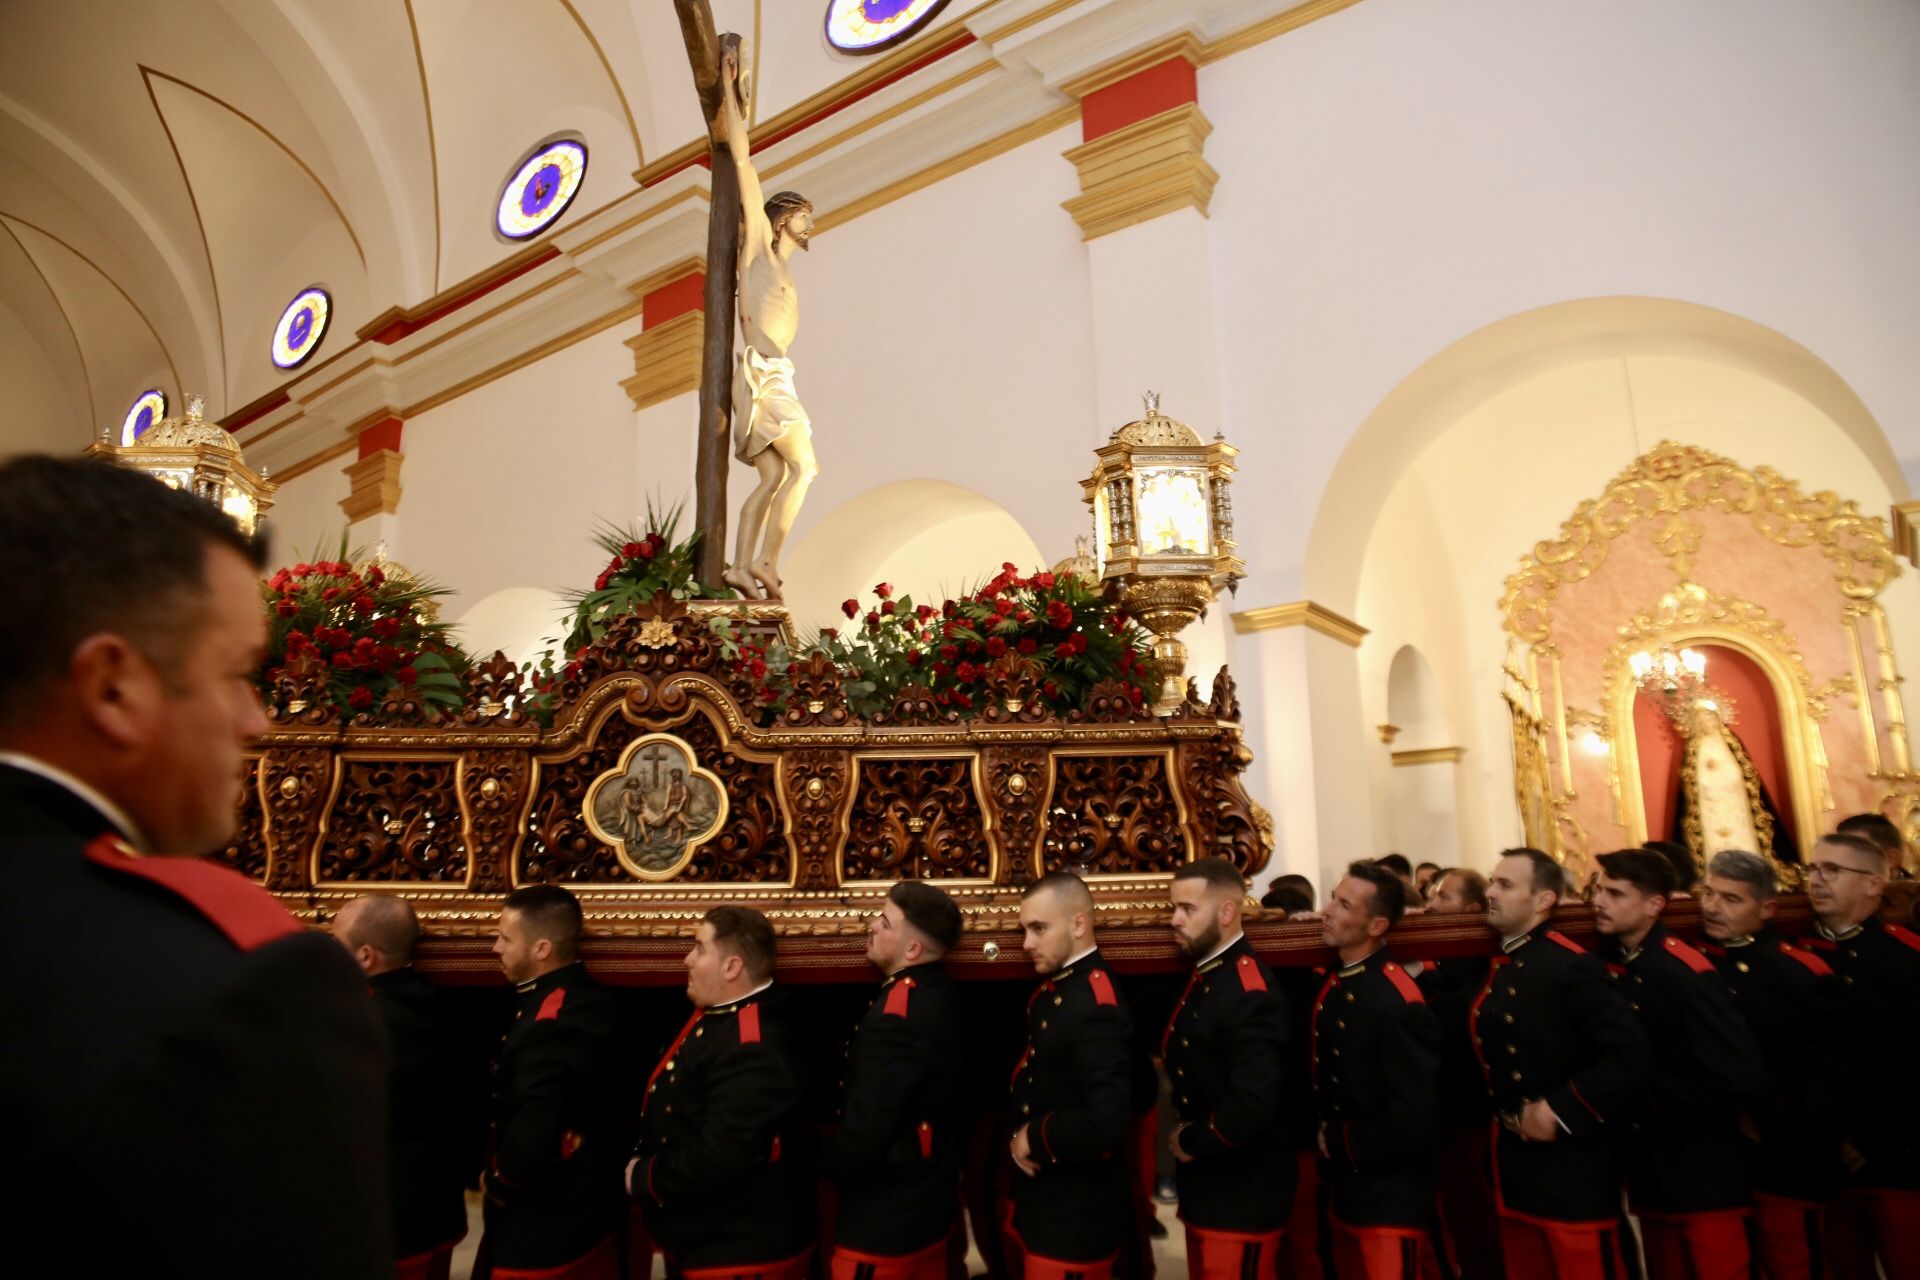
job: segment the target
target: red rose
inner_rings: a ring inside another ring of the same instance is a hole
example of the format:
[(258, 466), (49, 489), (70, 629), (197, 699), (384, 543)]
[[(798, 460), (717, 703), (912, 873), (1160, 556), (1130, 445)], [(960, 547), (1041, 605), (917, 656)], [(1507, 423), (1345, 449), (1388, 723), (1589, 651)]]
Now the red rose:
[(1011, 613), (1014, 607), (1013, 602), (1004, 596), (993, 599), (993, 612), (1000, 617), (1004, 617)]
[(965, 647), (966, 654), (971, 657), (978, 656), (982, 653), (982, 644), (975, 642), (969, 642)]
[(891, 599), (894, 589), (892, 584), (887, 582), (877, 583), (874, 589), (875, 594), (882, 600), (887, 600)]
[(1136, 705), (1142, 704), (1144, 700), (1144, 692), (1141, 686), (1137, 685), (1129, 685), (1129, 698)]
[(268, 586), (278, 592), (285, 592), (292, 580), (291, 574), (284, 568), (275, 573), (268, 581)]
[(375, 648), (372, 661), (376, 667), (383, 672), (391, 670), (400, 663), (400, 652), (391, 645), (379, 645)]
[(959, 651), (958, 646), (949, 643), (941, 646), (940, 651), (942, 657), (946, 662), (951, 663), (957, 660), (959, 655)]
[(1059, 689), (1057, 685), (1054, 681), (1049, 680), (1043, 683), (1043, 692), (1045, 696), (1051, 699), (1059, 697)]
[(607, 589), (610, 581), (610, 575), (603, 571), (595, 580), (595, 590), (599, 591)]
[(878, 629), (880, 622), (880, 616), (878, 612), (874, 611), (869, 611), (866, 616), (866, 624), (869, 629)]
[(373, 602), (370, 597), (363, 594), (354, 597), (351, 602), (352, 612), (361, 617), (370, 616), (373, 610)]
[(294, 616), (298, 609), (297, 601), (283, 599), (276, 604), (276, 612), (280, 617), (287, 618)]
[(1063, 601), (1056, 600), (1049, 603), (1047, 609), (1047, 619), (1049, 623), (1057, 628), (1064, 629), (1070, 627), (1073, 621), (1073, 612), (1070, 606)]
[(406, 665), (398, 668), (394, 673), (394, 678), (403, 686), (412, 686), (417, 680), (418, 676), (417, 669), (411, 665)]
[(917, 619), (922, 622), (926, 622), (934, 615), (935, 611), (931, 606), (924, 604), (916, 606), (914, 611)]
[(919, 651), (910, 651), (906, 656), (906, 660), (909, 666), (917, 668), (921, 665), (923, 654)]
[(973, 704), (969, 695), (963, 692), (956, 691), (954, 694), (954, 703), (958, 706), (964, 709), (971, 709)]
[(935, 695), (935, 701), (941, 706), (951, 705), (954, 696), (949, 692), (943, 691)]
[(1043, 590), (1050, 590), (1054, 588), (1057, 580), (1054, 574), (1050, 572), (1041, 572), (1033, 577), (1033, 585)]
[(384, 616), (375, 620), (373, 624), (374, 633), (382, 639), (391, 639), (396, 636), (400, 628), (400, 622), (398, 618), (391, 616)]
[(954, 672), (956, 679), (964, 683), (971, 682), (976, 678), (977, 670), (971, 662), (963, 661), (957, 665)]
[(370, 637), (361, 637), (353, 642), (352, 648), (356, 656), (370, 656), (375, 648), (375, 640)]
[(337, 668), (350, 668), (355, 664), (352, 655), (344, 651), (333, 654), (331, 661), (333, 666)]
[(661, 545), (650, 535), (648, 539), (639, 544), (638, 555), (643, 559), (650, 560), (656, 557), (660, 549)]
[(1020, 639), (1018, 643), (1019, 652), (1026, 655), (1032, 655), (1037, 651), (1038, 645), (1035, 637), (1027, 636)]
[(951, 670), (945, 663), (939, 662), (935, 662), (931, 668), (933, 676), (936, 680), (942, 680), (951, 674)]
[(1002, 567), (1003, 572), (1007, 575), (1012, 576), (1017, 574), (1017, 566), (1012, 562), (1003, 562)]
[(859, 612), (859, 606), (857, 600), (852, 597), (843, 602), (841, 608), (846, 617), (851, 620), (857, 617)]
[(755, 658), (748, 665), (749, 674), (756, 680), (763, 679), (767, 672), (767, 664), (763, 659)]
[(886, 599), (881, 606), (880, 611), (881, 615), (892, 616), (896, 611), (896, 602)]
[(376, 565), (369, 569), (366, 579), (369, 584), (376, 587), (383, 585), (386, 580), (386, 576), (381, 568)]
[(305, 562), (301, 562), (293, 566), (292, 573), (297, 576), (303, 576), (313, 572), (313, 566)]
[(953, 618), (957, 612), (958, 607), (955, 601), (949, 599), (944, 601), (941, 610), (943, 617), (948, 618)]
[(349, 695), (348, 702), (350, 707), (357, 710), (363, 710), (371, 706), (373, 699), (372, 691), (365, 687), (356, 687)]
[(1008, 649), (1005, 640), (998, 636), (993, 636), (986, 643), (986, 651), (989, 656), (997, 658), (1004, 655)]
[(626, 542), (621, 549), (621, 555), (628, 560), (639, 558), (643, 553), (643, 544), (639, 542)]
[(341, 589), (336, 587), (328, 587), (323, 589), (322, 596), (323, 602), (330, 602), (337, 598), (341, 593)]

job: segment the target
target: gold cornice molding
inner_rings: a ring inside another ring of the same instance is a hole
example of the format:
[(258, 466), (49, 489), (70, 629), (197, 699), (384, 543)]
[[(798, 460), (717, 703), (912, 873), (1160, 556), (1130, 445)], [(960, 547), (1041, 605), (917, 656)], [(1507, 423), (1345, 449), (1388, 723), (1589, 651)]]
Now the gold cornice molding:
[(1357, 649), (1368, 632), (1367, 628), (1313, 601), (1299, 601), (1235, 612), (1231, 615), (1235, 633), (1240, 634), (1302, 626)]
[(707, 264), (704, 258), (689, 255), (627, 286), (629, 292), (642, 299), (661, 288), (693, 274), (705, 272)]
[(1467, 749), (1458, 745), (1432, 748), (1391, 751), (1391, 762), (1394, 767), (1404, 767), (1440, 763), (1458, 763), (1463, 757)]
[(1032, 141), (1046, 136), (1076, 122), (1081, 115), (1078, 105), (1067, 105), (997, 136), (985, 140), (945, 160), (906, 176), (832, 210), (814, 220), (815, 234), (822, 234), (876, 209)]
[(1920, 500), (1893, 504), (1891, 518), (1893, 540), (1897, 553), (1903, 556), (1911, 563), (1920, 566)]
[(1218, 174), (1204, 159), (1204, 143), (1213, 128), (1196, 103), (1186, 103), (1065, 151), (1064, 155), (1079, 171), (1082, 194), (1062, 204), (1082, 230), (1083, 240), (1090, 240), (1180, 209), (1193, 208), (1206, 216)]
[(1076, 101), (1176, 57), (1184, 59), (1197, 68), (1205, 57), (1206, 47), (1193, 32), (1185, 31), (1064, 83), (1060, 88)]
[(634, 354), (634, 375), (620, 382), (637, 412), (699, 388), (700, 383), (705, 329), (704, 312), (696, 309), (677, 315), (626, 340), (625, 344)]
[(1216, 39), (1204, 47), (1200, 65), (1206, 65), (1241, 52), (1358, 4), (1361, 0), (1311, 0)]
[(396, 451), (381, 449), (355, 462), (345, 469), (351, 483), (350, 494), (338, 502), (350, 525), (380, 514), (396, 513), (402, 494), (400, 481), (403, 456)]

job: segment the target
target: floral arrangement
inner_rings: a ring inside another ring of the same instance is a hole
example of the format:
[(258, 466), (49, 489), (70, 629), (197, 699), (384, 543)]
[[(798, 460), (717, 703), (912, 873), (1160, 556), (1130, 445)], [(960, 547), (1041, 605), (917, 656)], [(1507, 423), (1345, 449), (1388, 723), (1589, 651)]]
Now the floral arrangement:
[[(844, 675), (849, 708), (864, 719), (889, 709), (904, 688), (916, 685), (929, 689), (936, 703), (967, 718), (987, 708), (989, 667), (1009, 658), (1030, 663), (1049, 711), (1062, 715), (1084, 706), (1090, 691), (1102, 682), (1120, 681), (1135, 706), (1144, 706), (1153, 678), (1150, 636), (1127, 616), (1103, 589), (1071, 574), (1040, 572), (1023, 578), (1011, 562), (977, 590), (934, 607), (894, 593), (892, 583), (877, 583), (870, 608), (851, 598), (841, 605), (849, 623), (843, 630), (823, 629), (815, 644)], [(779, 709), (784, 703), (791, 655), (746, 641), (732, 641), (727, 651), (761, 705)]]
[(594, 541), (610, 558), (588, 591), (570, 592), (565, 638), (558, 646), (565, 659), (557, 661), (552, 647), (539, 661), (524, 668), (530, 690), (525, 699), (526, 710), (544, 724), (551, 720), (557, 686), (578, 672), (580, 658), (618, 619), (632, 614), (661, 594), (676, 600), (730, 598), (736, 594), (730, 587), (706, 585), (698, 579), (695, 566), (701, 534), (697, 531), (683, 540), (677, 535), (682, 512), (679, 504), (658, 512), (649, 501), (644, 520), (645, 532), (607, 523), (594, 533)]
[(467, 654), (450, 638), (446, 624), (438, 622), (436, 600), (448, 593), (394, 566), (367, 560), (361, 552), (348, 553), (343, 539), (338, 559), (304, 561), (279, 570), (262, 583), (268, 626), (266, 654), (256, 680), (267, 705), (283, 713), (299, 709), (283, 705), (288, 674), (311, 674), (343, 715), (376, 717), (380, 707), (397, 697), (431, 707), (455, 710), (465, 703), (462, 676), (470, 664)]

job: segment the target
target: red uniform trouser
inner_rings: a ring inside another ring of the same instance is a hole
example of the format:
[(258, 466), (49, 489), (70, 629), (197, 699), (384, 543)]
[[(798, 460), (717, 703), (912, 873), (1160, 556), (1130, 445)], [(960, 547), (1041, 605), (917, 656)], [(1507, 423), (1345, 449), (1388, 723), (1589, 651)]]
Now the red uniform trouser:
[(1031, 1252), (1014, 1223), (1014, 1211), (1010, 1200), (1006, 1208), (1003, 1226), (1003, 1241), (1010, 1269), (1014, 1272), (1014, 1280), (1112, 1280), (1117, 1255), (1093, 1261), (1074, 1261), (1055, 1259)]
[(609, 1237), (582, 1256), (557, 1266), (537, 1268), (512, 1268), (492, 1267), (490, 1273), (492, 1280), (621, 1280), (622, 1275), (618, 1234)]
[(1840, 1277), (1874, 1276), (1873, 1259), (1877, 1256), (1890, 1280), (1913, 1280), (1920, 1275), (1920, 1191), (1864, 1188), (1843, 1190), (1828, 1207), (1828, 1237), (1833, 1275)]
[(1684, 1214), (1663, 1214), (1639, 1210), (1640, 1231), (1649, 1280), (1750, 1280), (1751, 1256), (1747, 1226), (1750, 1215), (1746, 1209)]
[(1185, 1229), (1189, 1280), (1279, 1280), (1283, 1248), (1283, 1230), (1264, 1233), (1241, 1233), (1198, 1228), (1188, 1224)]
[(395, 1280), (449, 1280), (452, 1254), (458, 1241), (450, 1241), (431, 1250), (398, 1260), (395, 1265)]
[(1617, 1221), (1577, 1222), (1547, 1220), (1520, 1215), (1503, 1211), (1500, 1222), (1502, 1249), (1510, 1277), (1561, 1280), (1618, 1280), (1627, 1275)]
[(1753, 1248), (1761, 1264), (1761, 1273), (1769, 1280), (1831, 1280), (1833, 1274), (1829, 1268), (1825, 1206), (1817, 1202), (1792, 1199), (1760, 1193), (1755, 1196), (1754, 1229), (1751, 1234)]
[(1154, 1197), (1158, 1141), (1158, 1114), (1154, 1109), (1135, 1116), (1128, 1152), (1128, 1178), (1134, 1225), (1131, 1274), (1132, 1280), (1153, 1280), (1156, 1273), (1151, 1231), (1151, 1225), (1157, 1217)]
[(870, 1254), (837, 1246), (832, 1251), (828, 1273), (831, 1280), (947, 1280), (949, 1242), (944, 1238), (935, 1244), (910, 1255), (895, 1256)]
[(1488, 1128), (1482, 1126), (1448, 1132), (1440, 1150), (1439, 1210), (1460, 1280), (1505, 1280), (1506, 1275), (1501, 1257), (1498, 1209), (1492, 1189)]
[(765, 1263), (747, 1263), (697, 1268), (676, 1268), (669, 1257), (668, 1273), (686, 1280), (811, 1280), (813, 1249), (810, 1245), (800, 1253), (788, 1259)]
[(1297, 1180), (1291, 1212), (1283, 1241), (1285, 1260), (1283, 1275), (1289, 1280), (1333, 1280), (1334, 1274), (1331, 1246), (1324, 1202), (1324, 1185), (1320, 1176), (1318, 1156), (1311, 1152), (1297, 1152)]
[(1384, 1226), (1353, 1227), (1336, 1218), (1332, 1222), (1333, 1252), (1340, 1280), (1441, 1280), (1442, 1273), (1428, 1233), (1422, 1229)]

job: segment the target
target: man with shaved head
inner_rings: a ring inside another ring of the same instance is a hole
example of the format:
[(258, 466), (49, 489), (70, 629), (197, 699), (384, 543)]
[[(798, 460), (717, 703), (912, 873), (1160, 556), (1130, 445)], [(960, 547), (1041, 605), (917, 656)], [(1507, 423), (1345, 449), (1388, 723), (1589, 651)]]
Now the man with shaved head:
[(1078, 876), (1056, 870), (1027, 886), (1020, 905), (1023, 946), (1041, 980), (1029, 1001), (1026, 1045), (1014, 1074), (1011, 1101), (1015, 1130), (1010, 1146), (1015, 1167), (1008, 1244), (1017, 1271), (1030, 1280), (1108, 1280), (1131, 1223), (1124, 1146), (1129, 1134), (1132, 1085), (1132, 1020), (1098, 951), (1092, 895)]
[(458, 1134), (457, 1093), (449, 1087), (460, 1071), (448, 1050), (450, 1037), (431, 983), (411, 966), (420, 930), (413, 907), (404, 897), (381, 894), (354, 898), (334, 918), (332, 934), (360, 965), (386, 1028), (391, 1049), (388, 1118), (390, 1186), (397, 1276), (404, 1280), (447, 1276), (453, 1250), (467, 1230)]

